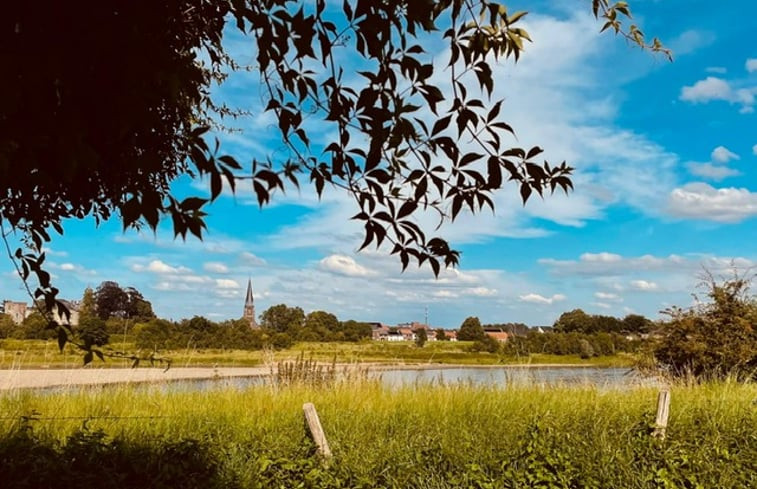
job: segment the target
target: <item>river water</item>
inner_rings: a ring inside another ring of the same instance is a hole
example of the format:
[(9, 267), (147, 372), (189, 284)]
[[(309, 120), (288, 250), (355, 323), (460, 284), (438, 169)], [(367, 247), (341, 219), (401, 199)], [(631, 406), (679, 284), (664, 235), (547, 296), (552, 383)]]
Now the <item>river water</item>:
[[(638, 385), (650, 385), (650, 379), (646, 379), (628, 368), (562, 367), (514, 367), (443, 367), (435, 368), (389, 367), (366, 373), (368, 379), (376, 379), (389, 388), (419, 385), (456, 385), (461, 384), (491, 387), (499, 387), (525, 385), (556, 386), (587, 385), (602, 388), (620, 388)], [(269, 383), (269, 377), (232, 377), (232, 378), (185, 380), (162, 384), (161, 388), (173, 391), (202, 391), (223, 388), (243, 389)]]

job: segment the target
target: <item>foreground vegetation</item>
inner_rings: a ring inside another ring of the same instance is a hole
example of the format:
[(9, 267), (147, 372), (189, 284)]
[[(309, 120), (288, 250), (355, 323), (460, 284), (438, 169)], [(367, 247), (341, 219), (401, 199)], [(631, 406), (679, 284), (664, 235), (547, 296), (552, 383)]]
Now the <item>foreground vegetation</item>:
[[(161, 357), (170, 358), (172, 367), (258, 366), (273, 361), (292, 359), (302, 354), (309, 358), (323, 362), (412, 364), (423, 363), (478, 365), (523, 364), (577, 364), (597, 366), (632, 366), (635, 357), (627, 354), (592, 357), (584, 360), (578, 355), (528, 354), (522, 355), (471, 351), (472, 342), (429, 342), (422, 349), (409, 342), (388, 342), (364, 341), (359, 343), (347, 342), (335, 342), (325, 343), (303, 342), (284, 350), (184, 349), (159, 352)], [(81, 351), (69, 345), (60, 353), (56, 341), (0, 339), (0, 368), (79, 368), (82, 364)], [(129, 359), (106, 358), (104, 362), (97, 361), (92, 365), (97, 368), (124, 368), (133, 365)], [(138, 350), (133, 343), (129, 341), (109, 344), (104, 349), (133, 352)], [(140, 366), (150, 366), (150, 362), (141, 362)]]
[[(228, 389), (188, 392), (175, 389), (128, 387), (64, 391), (53, 395), (19, 391), (0, 397), (0, 411), (4, 413), (0, 438), (0, 477), (6, 488), (86, 486), (108, 487), (351, 487), (436, 488), (455, 487), (630, 488), (695, 487), (744, 488), (757, 486), (757, 384), (730, 382), (673, 387), (670, 422), (665, 441), (649, 436), (654, 416), (656, 393), (654, 389), (605, 390), (587, 387), (542, 388), (523, 386), (495, 389), (465, 385), (388, 389), (375, 382), (367, 381), (328, 388), (303, 386), (283, 387), (261, 386), (243, 391)], [(315, 402), (335, 458), (328, 464), (321, 463), (303, 429), (302, 403)]]

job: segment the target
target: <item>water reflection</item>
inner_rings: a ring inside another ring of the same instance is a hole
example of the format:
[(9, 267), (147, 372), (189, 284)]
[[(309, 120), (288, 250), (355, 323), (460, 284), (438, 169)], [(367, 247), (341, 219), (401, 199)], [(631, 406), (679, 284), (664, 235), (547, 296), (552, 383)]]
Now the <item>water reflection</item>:
[(485, 386), (529, 385), (574, 385), (581, 384), (610, 387), (634, 385), (644, 382), (643, 378), (629, 368), (525, 368), (521, 367), (479, 368), (466, 367), (464, 368), (415, 369), (395, 369), (381, 372), (381, 379), (384, 384), (391, 387), (419, 384), (442, 384), (446, 385), (461, 383)]
[[(506, 386), (529, 385), (557, 386), (562, 385), (590, 385), (600, 387), (623, 387), (649, 383), (651, 379), (647, 379), (627, 368), (579, 368), (569, 367), (565, 368), (483, 367), (464, 367), (442, 368), (389, 368), (369, 372), (368, 378), (380, 380), (383, 385), (392, 388), (416, 385), (441, 385), (468, 384), (480, 386), (502, 387)], [(243, 390), (255, 386), (263, 385), (269, 382), (269, 377), (238, 377), (228, 378), (177, 381), (162, 384), (161, 388), (170, 392), (201, 391), (230, 388)]]

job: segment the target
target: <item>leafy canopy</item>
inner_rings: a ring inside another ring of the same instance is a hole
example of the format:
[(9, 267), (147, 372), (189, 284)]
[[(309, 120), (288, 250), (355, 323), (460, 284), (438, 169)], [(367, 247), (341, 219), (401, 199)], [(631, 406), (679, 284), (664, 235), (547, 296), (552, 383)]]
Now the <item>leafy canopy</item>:
[(731, 277), (719, 280), (707, 273), (701, 285), (706, 291), (707, 301), (697, 301), (697, 305), (688, 309), (674, 308), (665, 311), (670, 317), (670, 321), (664, 323), (658, 332), (653, 354), (657, 365), (672, 376), (681, 377), (691, 376), (704, 379), (721, 378), (732, 376), (738, 379), (757, 379), (757, 299), (748, 291), (752, 278), (734, 271)]
[[(413, 218), (423, 212), (436, 213), (440, 225), (457, 217), (465, 209), (475, 213), (487, 207), (494, 210), (492, 195), (511, 181), (525, 203), (532, 195), (571, 190), (571, 166), (537, 160), (543, 149), (510, 147), (514, 130), (502, 117), (503, 101), (490, 99), (496, 83), (493, 67), (498, 59), (519, 58), (529, 37), (521, 25), (525, 12), (512, 12), (503, 4), (486, 0), (345, 0), (340, 8), (326, 1), (254, 0), (116, 0), (94, 4), (70, 2), (13, 2), (3, 7), (0, 19), (0, 64), (6, 68), (0, 83), (0, 213), (3, 226), (22, 233), (27, 247), (12, 253), (24, 281), (34, 273), (40, 285), (34, 293), (49, 309), (64, 309), (44, 267), (43, 244), (50, 240), (50, 228), (62, 235), (65, 219), (93, 216), (98, 223), (118, 214), (125, 229), (147, 226), (155, 231), (162, 216), (170, 218), (176, 236), (202, 236), (207, 198), (177, 198), (170, 184), (181, 175), (208, 177), (212, 201), (220, 195), (224, 182), (233, 189), (239, 184), (250, 185), (262, 207), (277, 193), (308, 180), (320, 196), (328, 187), (345, 191), (355, 199), (355, 219), (363, 224), (365, 238), (359, 248), (387, 243), (405, 269), (412, 260), (439, 273), (441, 266), (456, 266), (460, 255), (441, 236), (429, 235)], [(218, 154), (219, 142), (210, 139), (209, 129), (221, 130), (225, 117), (243, 115), (242, 109), (226, 107), (211, 97), (210, 87), (238, 67), (223, 49), (223, 32), (230, 21), (248, 38), (267, 101), (265, 110), (274, 114), (279, 135), (287, 150), (251, 163), (251, 172), (231, 156)], [(656, 39), (649, 44), (635, 25), (625, 29), (620, 19), (630, 16), (627, 3), (591, 0), (593, 12), (608, 28), (653, 51), (665, 51)], [(307, 119), (336, 137), (324, 147), (313, 146)], [(442, 42), (449, 54), (442, 63), (424, 48), (428, 40)], [(347, 60), (359, 60), (358, 82), (347, 67)], [(451, 91), (443, 93), (435, 83), (438, 76), (445, 77)]]

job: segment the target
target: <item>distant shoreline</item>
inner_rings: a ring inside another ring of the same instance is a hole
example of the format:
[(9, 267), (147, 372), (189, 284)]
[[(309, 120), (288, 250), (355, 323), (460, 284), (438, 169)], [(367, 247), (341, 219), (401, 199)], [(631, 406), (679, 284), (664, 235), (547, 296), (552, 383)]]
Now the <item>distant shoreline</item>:
[[(89, 386), (136, 383), (165, 382), (184, 380), (199, 380), (246, 377), (264, 377), (271, 374), (271, 368), (267, 366), (257, 367), (177, 367), (166, 370), (161, 368), (85, 368), (63, 369), (12, 369), (0, 370), (0, 391), (8, 391), (16, 389), (34, 389), (72, 386)], [(407, 363), (384, 364), (380, 363), (367, 363), (365, 364), (337, 364), (337, 368), (366, 368), (372, 371), (399, 370), (427, 370), (469, 368), (485, 369), (504, 368), (522, 369), (543, 368), (610, 368), (587, 364), (512, 364), (490, 365)], [(328, 365), (327, 361), (321, 364)]]

